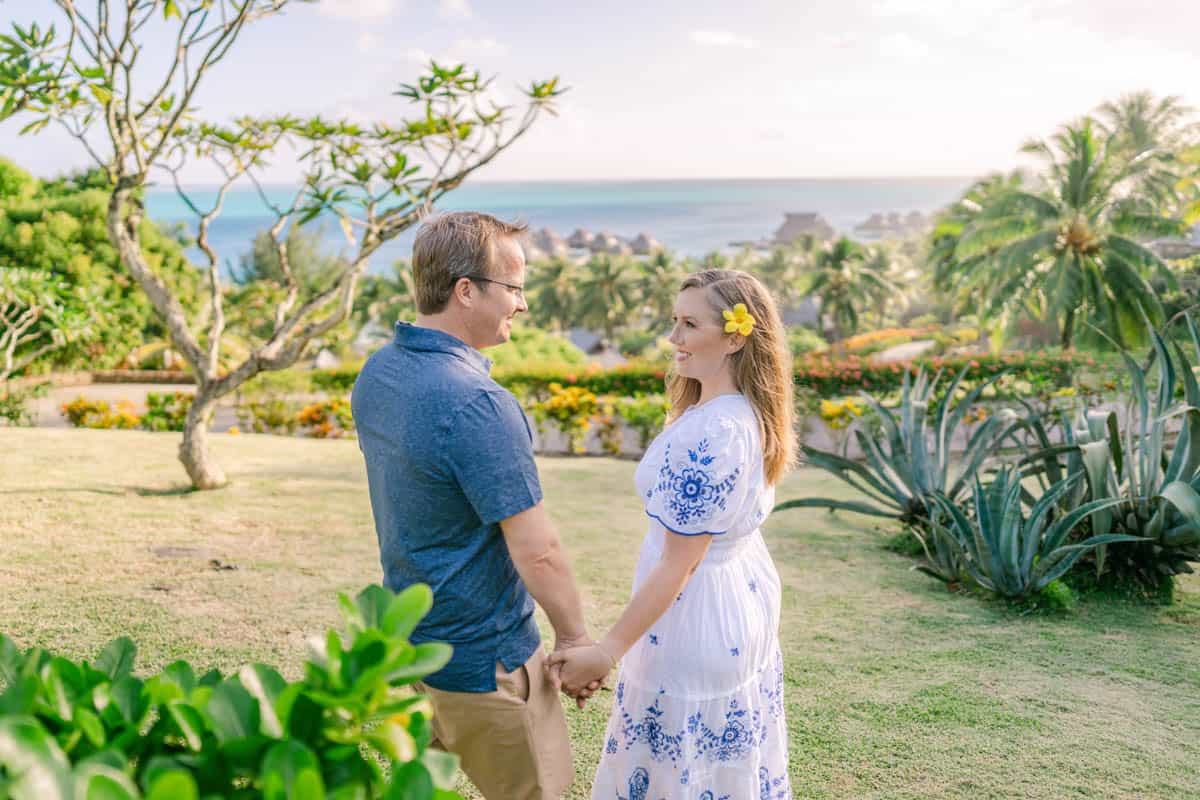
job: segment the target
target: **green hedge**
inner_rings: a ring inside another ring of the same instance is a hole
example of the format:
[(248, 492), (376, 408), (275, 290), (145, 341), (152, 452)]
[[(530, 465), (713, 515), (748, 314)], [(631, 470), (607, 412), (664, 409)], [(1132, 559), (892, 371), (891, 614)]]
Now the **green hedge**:
[[(956, 373), (967, 366), (967, 381), (985, 380), (1007, 369), (1015, 381), (1027, 381), (1035, 389), (1068, 386), (1077, 370), (1095, 365), (1094, 357), (1080, 353), (1035, 352), (929, 358), (900, 363), (878, 364), (856, 356), (833, 360), (826, 354), (798, 359), (795, 364), (795, 380), (797, 388), (807, 388), (822, 397), (837, 397), (865, 391), (884, 393), (900, 389), (906, 371), (913, 373), (922, 365), (931, 370), (943, 369)], [(608, 369), (565, 364), (493, 368), (493, 379), (518, 394), (547, 396), (551, 383), (585, 388), (598, 395), (633, 397), (663, 393), (668, 367), (657, 363), (633, 362), (627, 365)], [(341, 392), (349, 391), (357, 375), (357, 367), (313, 371), (312, 383), (318, 389)]]

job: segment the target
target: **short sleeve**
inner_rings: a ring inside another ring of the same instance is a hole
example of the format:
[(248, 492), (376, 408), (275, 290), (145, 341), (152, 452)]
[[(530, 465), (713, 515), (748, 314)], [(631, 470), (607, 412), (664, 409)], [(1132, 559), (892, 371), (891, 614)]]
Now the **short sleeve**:
[(453, 473), (468, 501), (483, 524), (495, 524), (535, 506), (543, 497), (533, 453), (531, 431), (516, 399), (504, 390), (484, 392), (474, 401), (456, 412), (445, 441), (446, 453)]
[(722, 534), (733, 528), (749, 493), (750, 476), (748, 467), (751, 443), (742, 423), (728, 417), (715, 417), (700, 424), (685, 419), (675, 423), (684, 426), (666, 444), (652, 487), (646, 498), (646, 513), (672, 532), (683, 535)]

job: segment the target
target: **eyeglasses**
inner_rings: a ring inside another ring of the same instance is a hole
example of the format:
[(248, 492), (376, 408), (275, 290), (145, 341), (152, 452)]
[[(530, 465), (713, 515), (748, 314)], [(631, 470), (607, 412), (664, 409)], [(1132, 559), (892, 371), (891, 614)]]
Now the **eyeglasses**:
[(475, 275), (468, 275), (467, 278), (471, 280), (496, 284), (505, 287), (518, 298), (523, 298), (523, 286), (520, 286), (481, 276)]

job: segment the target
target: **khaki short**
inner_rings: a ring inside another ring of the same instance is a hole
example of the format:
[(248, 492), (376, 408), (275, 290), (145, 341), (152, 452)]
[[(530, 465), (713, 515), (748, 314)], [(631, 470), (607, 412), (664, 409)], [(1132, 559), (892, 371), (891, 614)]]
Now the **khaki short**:
[(497, 691), (487, 693), (467, 693), (443, 691), (418, 682), (416, 688), (430, 697), (434, 707), (432, 726), (435, 737), (433, 746), (460, 756), (462, 769), (487, 800), (559, 800), (567, 790), (573, 775), (567, 725), (559, 694), (547, 678), (544, 669), (545, 655), (540, 647), (524, 665), (508, 674), (498, 662), (496, 668)]

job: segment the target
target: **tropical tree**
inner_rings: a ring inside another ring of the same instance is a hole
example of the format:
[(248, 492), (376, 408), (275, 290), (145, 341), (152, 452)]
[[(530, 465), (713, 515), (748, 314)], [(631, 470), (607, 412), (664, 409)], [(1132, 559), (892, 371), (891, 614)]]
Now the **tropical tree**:
[(772, 294), (783, 304), (788, 305), (800, 300), (809, 292), (812, 278), (812, 270), (817, 252), (820, 248), (820, 242), (812, 235), (805, 235), (786, 245), (776, 245), (766, 256), (755, 263), (753, 270)]
[(531, 301), (530, 314), (536, 324), (562, 333), (567, 331), (575, 325), (579, 306), (580, 285), (582, 274), (577, 264), (569, 258), (556, 256), (534, 264), (526, 281), (527, 293)]
[(664, 251), (659, 251), (641, 264), (640, 295), (643, 302), (644, 320), (646, 327), (655, 332), (669, 330), (674, 312), (674, 304), (682, 282), (687, 273), (685, 263), (678, 261), (670, 254)]
[[(377, 248), (418, 222), (427, 209), (522, 137), (562, 91), (555, 80), (535, 82), (527, 90), (524, 114), (488, 102), (491, 81), (464, 67), (431, 64), (428, 73), (395, 92), (418, 107), (413, 120), (366, 125), (321, 119), (241, 117), (224, 126), (200, 119), (194, 102), (200, 87), (250, 25), (284, 12), (291, 0), (99, 0), (93, 15), (69, 0), (57, 0), (58, 24), (15, 26), (0, 42), (0, 120), (19, 115), (34, 117), (22, 130), (32, 134), (51, 124), (63, 127), (103, 169), (112, 188), (106, 212), (107, 232), (124, 268), (148, 298), (168, 330), (174, 346), (191, 367), (198, 387), (186, 423), (179, 456), (195, 488), (207, 489), (226, 484), (225, 474), (209, 453), (207, 430), (217, 401), (260, 372), (290, 367), (318, 340), (349, 316), (359, 280)], [(274, 221), (271, 227), (285, 281), (281, 299), (262, 308), (271, 325), (270, 335), (230, 369), (220, 363), (226, 318), (219, 257), (207, 236), (232, 186), (243, 181), (257, 187), (272, 155), (279, 149), (298, 153), (303, 179), (289, 202), (277, 203), (259, 191)], [(206, 299), (198, 319), (190, 319), (179, 299), (141, 249), (144, 206), (138, 195), (155, 170), (166, 171), (197, 222), (196, 244), (204, 256)], [(351, 251), (335, 281), (317, 291), (305, 291), (286, 258), (289, 228), (308, 224), (324, 215), (339, 222)], [(188, 160), (207, 159), (223, 177), (211, 204), (202, 202), (182, 187), (178, 172)], [(164, 60), (139, 59), (149, 36), (169, 36), (176, 46)]]
[(626, 325), (631, 315), (636, 313), (640, 305), (640, 278), (637, 266), (631, 259), (601, 253), (589, 259), (584, 268), (584, 277), (580, 287), (579, 318), (582, 324), (600, 327), (604, 332), (607, 342), (612, 343), (617, 329)]
[(1183, 103), (1182, 98), (1173, 95), (1160, 98), (1148, 91), (1138, 91), (1102, 104), (1096, 111), (1100, 126), (1112, 139), (1111, 145), (1125, 160), (1146, 162), (1137, 170), (1135, 191), (1149, 202), (1174, 217), (1189, 201), (1195, 199), (1192, 189), (1197, 173), (1197, 166), (1183, 155), (1188, 148), (1200, 141), (1200, 129), (1195, 120), (1195, 109)]
[(372, 323), (389, 326), (402, 319), (411, 319), (415, 313), (415, 291), (410, 261), (398, 259), (392, 263), (392, 273), (374, 274), (365, 277), (361, 291), (355, 301), (352, 316), (357, 329)]
[(1010, 182), (992, 182), (941, 223), (934, 234), (934, 258), (941, 280), (951, 286), (966, 286), (978, 292), (985, 317), (995, 320), (1022, 310), (1057, 321), (1061, 346), (1069, 349), (1079, 320), (1092, 318), (1122, 342), (1139, 341), (1144, 332), (1143, 312), (1157, 325), (1163, 316), (1160, 302), (1148, 279), (1156, 275), (1171, 287), (1175, 281), (1166, 264), (1142, 243), (1146, 239), (1183, 233), (1183, 224), (1160, 214), (1132, 193), (1147, 162), (1125, 158), (1114, 138), (1104, 136), (1090, 118), (1060, 129), (1050, 140), (1030, 142), (1022, 149), (1044, 162), (1040, 186), (1030, 187)]
[(858, 330), (860, 310), (874, 306), (896, 289), (886, 276), (886, 269), (880, 262), (871, 258), (868, 250), (850, 239), (842, 237), (819, 250), (814, 259), (814, 276), (809, 290), (821, 298), (821, 311), (831, 319), (834, 327), (834, 341), (840, 341)]
[(38, 270), (0, 267), (0, 383), (21, 372), (46, 356), (92, 334), (95, 320), (104, 314), (103, 300), (80, 287), (74, 288), (54, 274)]

